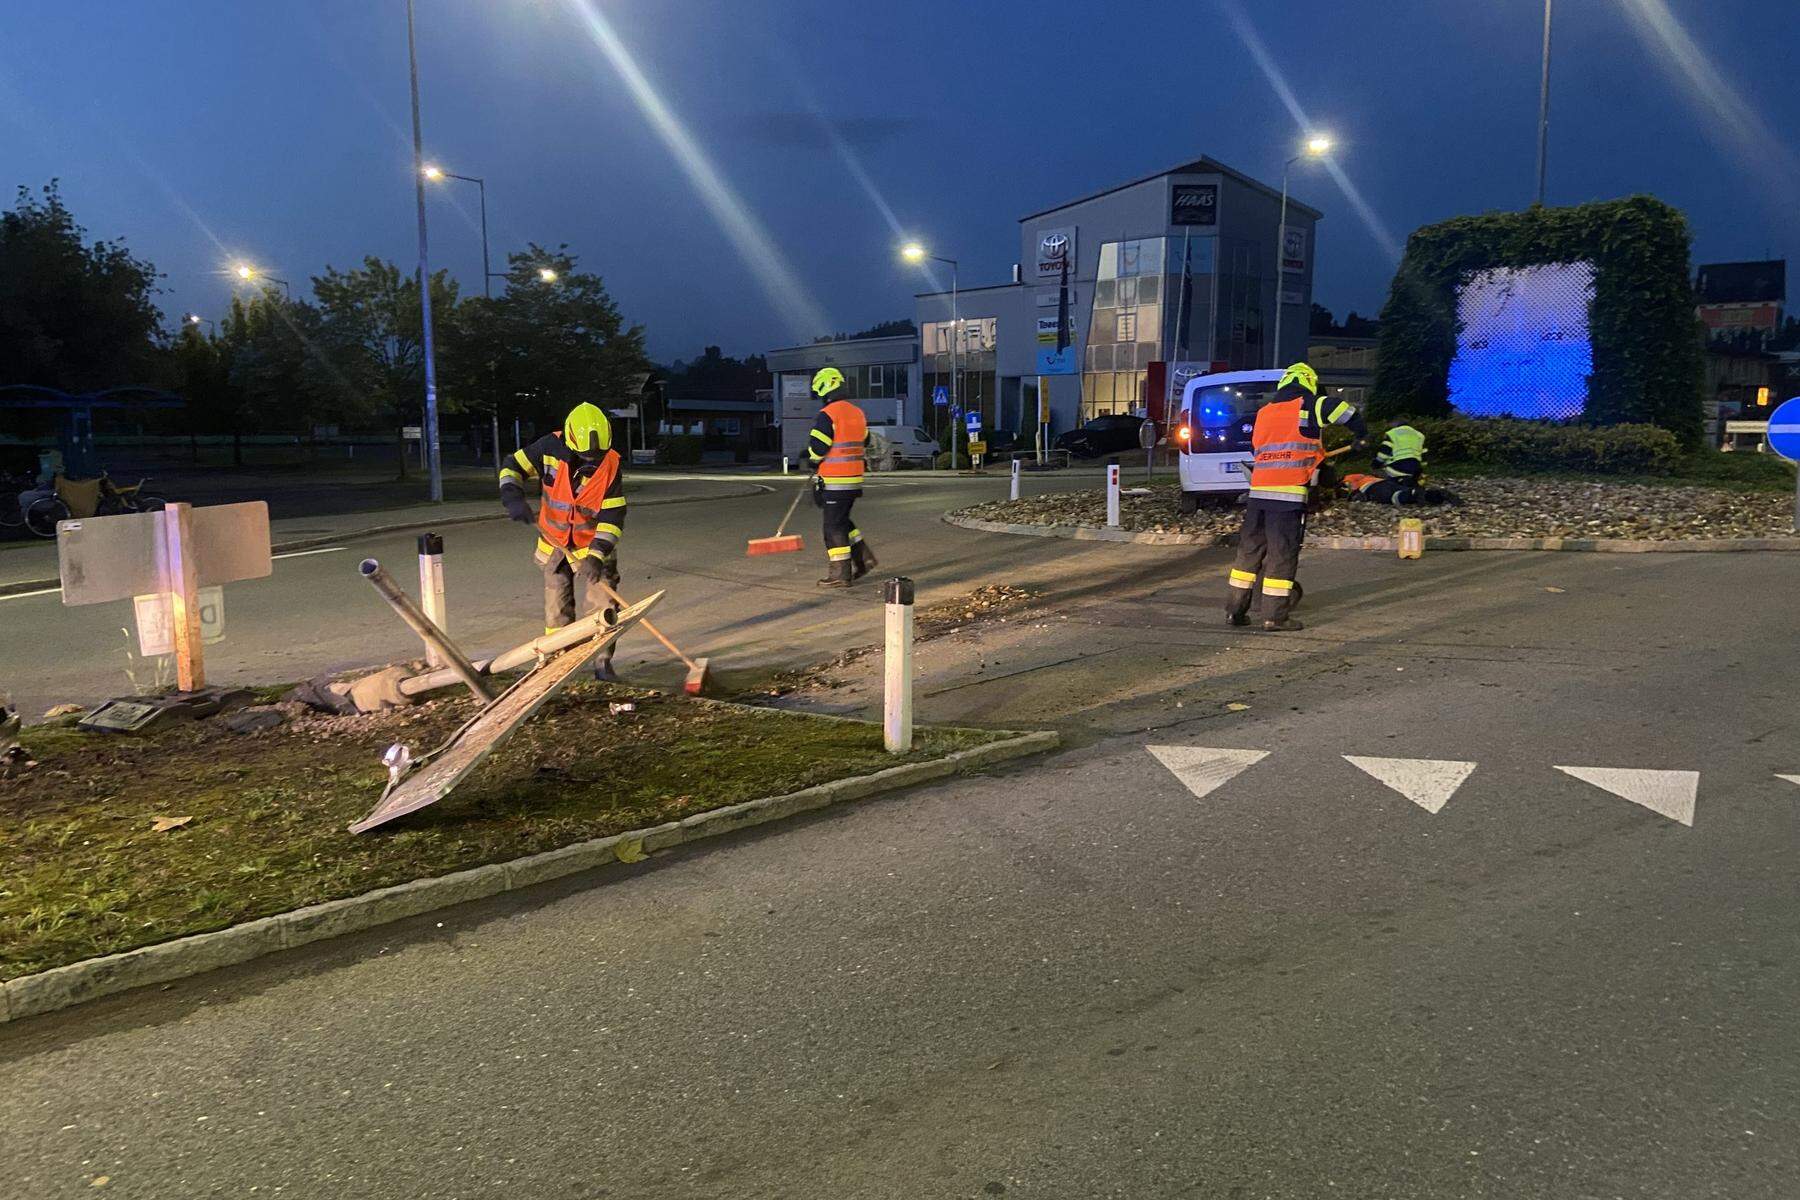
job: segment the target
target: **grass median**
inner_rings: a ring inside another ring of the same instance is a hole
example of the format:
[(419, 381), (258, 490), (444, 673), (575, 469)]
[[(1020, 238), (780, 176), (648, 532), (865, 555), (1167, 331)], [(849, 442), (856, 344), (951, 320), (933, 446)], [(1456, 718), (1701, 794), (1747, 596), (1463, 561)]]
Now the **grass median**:
[[(0, 979), (14, 977), (371, 890), (654, 825), (737, 803), (944, 755), (1008, 736), (984, 731), (921, 729), (908, 755), (887, 755), (877, 725), (689, 702), (672, 696), (587, 684), (574, 686), (539, 713), (447, 800), (370, 834), (352, 835), (345, 826), (371, 809), (386, 779), (380, 753), (396, 741), (421, 754), (434, 748), (472, 714), (470, 702), (454, 699), (368, 717), (301, 716), (275, 729), (240, 736), (213, 722), (178, 725), (145, 737), (87, 734), (68, 727), (28, 727), (22, 741), (38, 765), (0, 779)], [(191, 818), (159, 833), (156, 818)]]

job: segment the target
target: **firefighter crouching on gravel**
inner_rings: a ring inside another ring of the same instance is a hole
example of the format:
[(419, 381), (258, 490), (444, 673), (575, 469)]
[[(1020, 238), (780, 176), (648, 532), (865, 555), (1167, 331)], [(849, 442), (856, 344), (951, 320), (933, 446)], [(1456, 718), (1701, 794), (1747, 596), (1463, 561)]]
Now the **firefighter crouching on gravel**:
[(1340, 482), (1353, 499), (1366, 502), (1399, 506), (1434, 506), (1460, 503), (1459, 498), (1446, 490), (1423, 486), (1426, 446), (1424, 434), (1408, 424), (1389, 428), (1374, 459), (1375, 474), (1348, 473)]
[(1286, 370), (1271, 401), (1258, 410), (1252, 433), (1254, 457), (1236, 561), (1230, 572), (1225, 615), (1232, 626), (1246, 625), (1257, 579), (1261, 575), (1263, 629), (1270, 631), (1297, 630), (1304, 626), (1289, 615), (1295, 601), (1296, 579), (1309, 492), (1325, 456), (1321, 440), (1325, 426), (1336, 423), (1349, 427), (1361, 445), (1366, 439), (1366, 427), (1359, 412), (1347, 402), (1320, 393), (1316, 372), (1306, 363), (1295, 363)]
[[(581, 582), (580, 616), (606, 608), (609, 601), (598, 582), (619, 588), (617, 548), (626, 514), (620, 456), (612, 449), (610, 422), (601, 408), (584, 402), (569, 411), (563, 427), (518, 450), (499, 472), (500, 498), (510, 518), (530, 525), (534, 518), (523, 487), (528, 478), (542, 481), (542, 500), (536, 518), (538, 534), (535, 559), (543, 571), (546, 634), (577, 619), (576, 582)], [(616, 678), (612, 671), (613, 644), (607, 644), (595, 661), (594, 674), (603, 681)]]
[(862, 492), (867, 424), (862, 410), (844, 396), (845, 378), (836, 367), (824, 367), (813, 376), (811, 388), (822, 404), (808, 441), (808, 458), (815, 466), (815, 500), (823, 510), (823, 538), (828, 557), (828, 573), (818, 584), (829, 587), (847, 587), (879, 564), (860, 530), (852, 523), (851, 508)]

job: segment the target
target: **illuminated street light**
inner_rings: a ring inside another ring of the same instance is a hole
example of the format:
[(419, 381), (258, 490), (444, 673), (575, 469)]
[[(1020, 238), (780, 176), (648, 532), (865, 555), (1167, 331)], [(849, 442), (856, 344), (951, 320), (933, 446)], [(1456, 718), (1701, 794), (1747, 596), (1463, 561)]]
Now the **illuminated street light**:
[(1333, 148), (1331, 137), (1315, 132), (1305, 140), (1303, 152), (1286, 160), (1283, 171), (1279, 222), (1277, 230), (1274, 283), (1275, 291), (1274, 303), (1275, 311), (1274, 332), (1271, 349), (1271, 368), (1280, 367), (1280, 340), (1284, 303), (1282, 298), (1284, 278), (1283, 266), (1289, 179), (1289, 172), (1295, 163), (1307, 158), (1321, 158)]
[(197, 326), (203, 323), (213, 327), (213, 331), (216, 332), (216, 324), (213, 320), (203, 317), (196, 313), (190, 312), (184, 315), (184, 322), (191, 326)]
[(444, 178), (446, 173), (440, 168), (434, 165), (429, 165), (424, 168), (422, 173), (426, 179), (435, 182)]
[(554, 269), (547, 267), (539, 268), (538, 275), (541, 282), (548, 283), (554, 283), (558, 278), (558, 274)]
[[(928, 259), (945, 263), (952, 267), (952, 380), (951, 395), (953, 411), (960, 412), (960, 354), (961, 332), (958, 295), (958, 264), (956, 259), (931, 254), (921, 242), (909, 241), (902, 246), (899, 252), (902, 258), (909, 263), (920, 264)], [(954, 428), (950, 436), (951, 468), (956, 470), (956, 438)]]
[(434, 503), (443, 502), (443, 488), (438, 405), (425, 198), (427, 166), (424, 160), (418, 65), (416, 49), (414, 0), (405, 0), (415, 198), (418, 240), (417, 288), (419, 292), (421, 313), (421, 359), (423, 382), (422, 443), (429, 476), (428, 497)]
[(280, 284), (286, 293), (287, 298), (291, 300), (291, 285), (284, 279), (270, 275), (247, 263), (239, 263), (233, 269), (235, 275), (244, 282), (253, 282), (259, 280)]

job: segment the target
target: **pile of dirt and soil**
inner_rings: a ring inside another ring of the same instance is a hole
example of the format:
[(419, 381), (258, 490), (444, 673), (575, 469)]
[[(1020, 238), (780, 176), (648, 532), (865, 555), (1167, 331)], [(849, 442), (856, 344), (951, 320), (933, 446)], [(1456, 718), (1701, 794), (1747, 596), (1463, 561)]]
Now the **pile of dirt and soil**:
[(177, 725), (143, 736), (88, 734), (67, 725), (27, 726), (20, 739), (36, 766), (0, 781), (0, 977), (11, 977), (399, 883), (663, 823), (703, 811), (944, 754), (1003, 735), (976, 731), (920, 729), (911, 755), (887, 755), (879, 726), (697, 702), (624, 687), (580, 684), (550, 702), (446, 801), (366, 835), (352, 835), (345, 827), (373, 807), (385, 781), (384, 748), (402, 741), (416, 754), (431, 751), (474, 713), (471, 701), (453, 698), (367, 716), (302, 715), (273, 728), (240, 735), (215, 720)]
[[(1657, 539), (1780, 537), (1794, 534), (1792, 494), (1705, 487), (1578, 480), (1549, 477), (1469, 477), (1439, 481), (1463, 500), (1460, 505), (1401, 509), (1340, 499), (1307, 521), (1310, 535), (1391, 536), (1399, 515), (1422, 518), (1427, 535), (1493, 537), (1540, 537)], [(1242, 512), (1236, 508), (1206, 509), (1191, 515), (1179, 511), (1180, 490), (1174, 485), (1158, 485), (1146, 495), (1121, 497), (1121, 528), (1135, 532), (1223, 535), (1237, 532)], [(1002, 522), (1051, 526), (1105, 526), (1106, 515), (1104, 490), (1052, 493), (1028, 498), (975, 505), (952, 515)]]

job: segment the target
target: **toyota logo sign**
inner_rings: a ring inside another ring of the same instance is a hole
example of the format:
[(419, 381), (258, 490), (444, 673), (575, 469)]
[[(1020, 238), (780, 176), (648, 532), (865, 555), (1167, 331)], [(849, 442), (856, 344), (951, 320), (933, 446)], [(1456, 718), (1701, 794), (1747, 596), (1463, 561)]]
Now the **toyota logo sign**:
[(1066, 262), (1072, 276), (1074, 273), (1075, 240), (1076, 228), (1071, 226), (1038, 231), (1036, 273), (1037, 279), (1048, 281), (1059, 277)]
[(1069, 241), (1067, 235), (1058, 233), (1046, 236), (1041, 243), (1042, 254), (1047, 260), (1058, 261), (1067, 256)]

